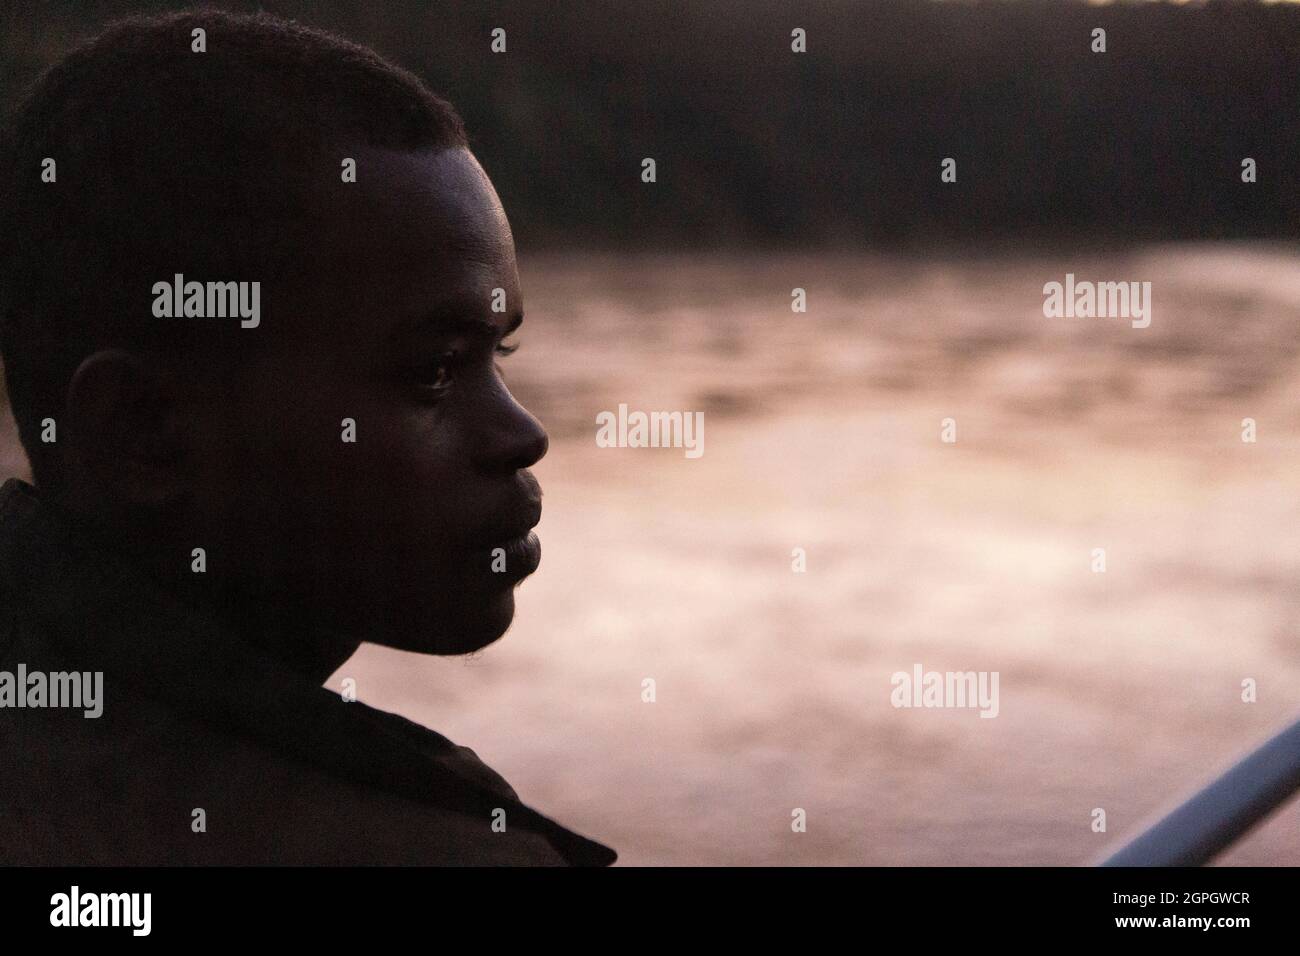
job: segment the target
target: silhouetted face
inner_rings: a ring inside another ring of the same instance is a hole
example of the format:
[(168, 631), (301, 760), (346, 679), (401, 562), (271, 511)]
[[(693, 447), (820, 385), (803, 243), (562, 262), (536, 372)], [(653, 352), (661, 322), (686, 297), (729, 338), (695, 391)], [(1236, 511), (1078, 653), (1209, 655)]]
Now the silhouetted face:
[(207, 409), (193, 504), (209, 546), (209, 569), (237, 577), (241, 587), (300, 607), (303, 621), (405, 649), (437, 653), (471, 652), (502, 635), (514, 615), (513, 587), (536, 568), (541, 552), (530, 530), (540, 517), (540, 489), (527, 469), (546, 453), (547, 437), (539, 423), (511, 397), (499, 374), (496, 351), (523, 316), (511, 229), (491, 183), (469, 150), (398, 152), (357, 147), (341, 153), (357, 160), (357, 182), (341, 183), (337, 163), (318, 186), (320, 225), (293, 277), (263, 284), (263, 324), (234, 334), (266, 338), (226, 394)]

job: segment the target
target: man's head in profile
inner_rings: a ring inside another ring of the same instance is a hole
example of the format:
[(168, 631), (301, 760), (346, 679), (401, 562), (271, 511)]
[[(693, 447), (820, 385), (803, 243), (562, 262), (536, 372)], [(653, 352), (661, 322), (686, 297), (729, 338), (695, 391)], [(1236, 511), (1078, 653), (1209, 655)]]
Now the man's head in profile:
[[(433, 655), (471, 652), (501, 637), (514, 617), (513, 587), (537, 568), (540, 490), (528, 469), (547, 452), (547, 433), (509, 394), (498, 366), (523, 318), (512, 235), (502, 206), (450, 105), (364, 47), (274, 18), (203, 12), (121, 22), (66, 56), (41, 77), (5, 131), (0, 327), (7, 385), (36, 488), (13, 479), (0, 488), (0, 858), (0, 862), (48, 864), (267, 863), (610, 864), (616, 854), (538, 813), (472, 751), (418, 724), (321, 686), (364, 640)], [(94, 712), (31, 690), (29, 674), (53, 687), (104, 687)]]
[[(248, 638), (322, 680), (363, 640), (426, 653), (468, 653), (497, 639), (512, 622), (514, 586), (537, 567), (540, 489), (528, 470), (547, 450), (547, 434), (503, 384), (497, 357), (509, 352), (523, 313), (511, 228), (492, 185), (467, 145), (459, 115), (415, 78), (361, 47), (274, 19), (203, 13), (124, 22), (63, 60), (42, 79), (10, 132), (4, 285), (3, 357), (13, 409), (39, 494), (190, 596), (240, 622)], [(257, 282), (257, 319), (243, 319), (232, 303), (247, 304)]]

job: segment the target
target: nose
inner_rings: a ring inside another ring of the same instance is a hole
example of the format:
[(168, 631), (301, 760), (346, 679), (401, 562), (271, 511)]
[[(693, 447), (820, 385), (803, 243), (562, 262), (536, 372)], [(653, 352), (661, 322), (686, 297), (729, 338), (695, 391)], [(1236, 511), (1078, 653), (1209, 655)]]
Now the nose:
[(538, 419), (526, 409), (502, 386), (501, 399), (481, 443), (478, 463), (481, 470), (492, 473), (512, 473), (532, 466), (546, 454), (549, 444), (547, 432)]

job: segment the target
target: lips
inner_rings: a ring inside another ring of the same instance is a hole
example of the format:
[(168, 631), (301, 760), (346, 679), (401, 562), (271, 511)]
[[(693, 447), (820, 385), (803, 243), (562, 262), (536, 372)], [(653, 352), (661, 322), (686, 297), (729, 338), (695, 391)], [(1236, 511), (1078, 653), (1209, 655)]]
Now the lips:
[(529, 533), (502, 541), (492, 548), (493, 571), (500, 567), (500, 562), (496, 560), (499, 556), (496, 549), (504, 550), (504, 571), (497, 571), (510, 579), (521, 579), (533, 573), (539, 565), (541, 556), (540, 541), (536, 533)]
[(477, 543), (472, 548), (474, 565), (488, 570), (492, 579), (516, 582), (533, 573), (539, 565), (541, 554), (540, 541), (532, 530), (540, 521), (542, 508), (540, 491), (531, 475), (523, 473), (528, 485), (523, 493), (503, 501), (494, 510), (494, 523), (481, 529), (471, 540)]

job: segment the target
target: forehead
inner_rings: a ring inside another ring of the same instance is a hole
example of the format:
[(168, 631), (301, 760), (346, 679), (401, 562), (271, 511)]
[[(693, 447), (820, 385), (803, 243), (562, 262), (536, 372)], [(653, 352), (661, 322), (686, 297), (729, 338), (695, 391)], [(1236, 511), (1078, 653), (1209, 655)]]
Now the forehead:
[[(356, 160), (356, 183), (341, 182), (341, 162), (323, 188), (315, 232), (303, 271), (316, 277), (325, 302), (356, 315), (358, 309), (396, 321), (418, 318), (445, 302), (475, 303), (505, 325), (521, 308), (514, 244), (506, 215), (487, 175), (469, 150), (456, 148), (439, 151), (396, 151), (357, 146), (345, 149), (344, 155)], [(494, 289), (504, 289), (507, 309), (501, 313), (490, 312)]]

